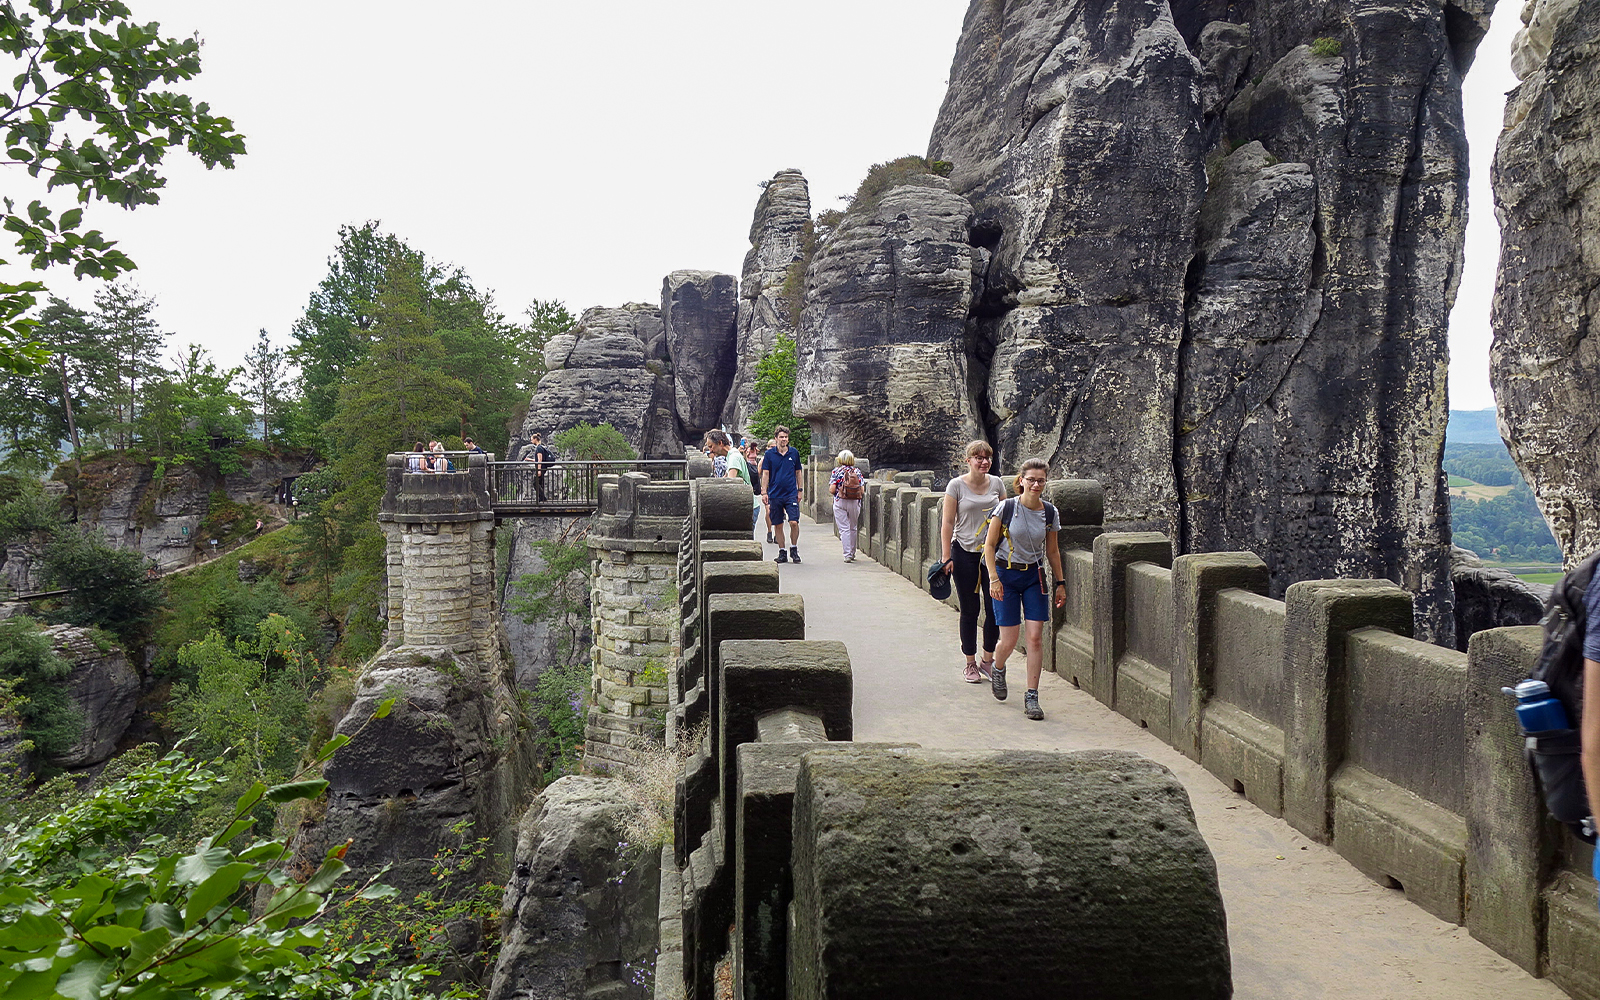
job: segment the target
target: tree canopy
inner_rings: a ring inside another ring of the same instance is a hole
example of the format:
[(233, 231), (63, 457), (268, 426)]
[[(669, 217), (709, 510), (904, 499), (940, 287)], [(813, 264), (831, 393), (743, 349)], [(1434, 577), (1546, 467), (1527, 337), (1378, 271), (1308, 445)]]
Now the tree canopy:
[[(32, 0), (0, 3), (0, 52), (11, 58), (16, 71), (9, 91), (0, 91), (0, 130), (5, 138), (6, 163), (41, 181), (46, 194), (21, 208), (6, 197), (0, 227), (13, 236), (18, 255), (36, 270), (69, 266), (75, 275), (111, 279), (136, 267), (133, 261), (99, 230), (84, 228), (84, 206), (98, 199), (129, 209), (158, 202), (166, 180), (161, 171), (166, 154), (174, 147), (198, 158), (207, 168), (233, 166), (235, 157), (245, 152), (244, 140), (229, 119), (212, 114), (209, 104), (163, 86), (193, 79), (200, 71), (200, 40), (162, 37), (159, 24), (135, 22), (127, 5), (116, 0)], [(46, 286), (40, 281), (0, 282), (0, 368), (16, 374), (38, 374), (49, 356), (46, 346), (32, 335), (39, 321), (27, 315)], [(67, 189), (75, 205), (59, 212), (44, 199), (58, 189)]]

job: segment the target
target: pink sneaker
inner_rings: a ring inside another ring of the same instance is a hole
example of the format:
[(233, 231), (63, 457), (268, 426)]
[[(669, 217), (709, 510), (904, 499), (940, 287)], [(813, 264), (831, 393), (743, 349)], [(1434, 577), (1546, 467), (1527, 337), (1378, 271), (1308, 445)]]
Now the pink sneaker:
[(972, 662), (968, 662), (965, 666), (964, 671), (964, 682), (972, 684), (981, 683), (982, 679), (978, 665)]
[(995, 660), (980, 661), (978, 664), (978, 674), (982, 681), (987, 681), (991, 679), (991, 670)]

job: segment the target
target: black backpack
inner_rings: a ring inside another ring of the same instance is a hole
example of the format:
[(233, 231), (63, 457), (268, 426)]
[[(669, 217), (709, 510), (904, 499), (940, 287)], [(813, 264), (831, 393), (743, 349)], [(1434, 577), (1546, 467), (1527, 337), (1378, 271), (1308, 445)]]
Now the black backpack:
[(1530, 678), (1546, 682), (1552, 694), (1562, 705), (1572, 728), (1528, 737), (1526, 748), (1549, 812), (1589, 843), (1596, 841), (1593, 829), (1586, 822), (1591, 815), (1581, 767), (1581, 729), (1584, 662), (1583, 649), (1586, 632), (1585, 594), (1600, 558), (1600, 551), (1586, 558), (1557, 584), (1546, 603), (1541, 625), (1544, 631), (1544, 641), (1539, 660)]

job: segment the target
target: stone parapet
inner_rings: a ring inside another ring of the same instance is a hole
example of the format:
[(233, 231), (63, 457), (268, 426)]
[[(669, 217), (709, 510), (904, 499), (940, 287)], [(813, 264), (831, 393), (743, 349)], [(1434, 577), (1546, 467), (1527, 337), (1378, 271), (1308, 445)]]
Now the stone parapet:
[[(1594, 915), (1590, 849), (1544, 815), (1505, 688), (1528, 675), (1537, 659), (1540, 632), (1531, 626), (1475, 633), (1466, 654), (1413, 639), (1413, 596), (1386, 580), (1305, 581), (1292, 585), (1281, 602), (1267, 597), (1267, 566), (1249, 551), (1173, 556), (1171, 539), (1156, 532), (1104, 533), (1104, 492), (1095, 481), (1051, 482), (1047, 495), (1062, 513), (1060, 541), (1068, 601), (1054, 616), (1049, 668), (1180, 749), (1253, 803), (1338, 852), (1380, 884), (1396, 887), (1429, 912), (1457, 924), (1530, 972), (1549, 975), (1574, 995), (1600, 998), (1600, 918)], [(926, 585), (911, 553), (921, 544), (903, 503), (920, 503), (912, 474), (869, 482), (859, 548), (918, 587)]]

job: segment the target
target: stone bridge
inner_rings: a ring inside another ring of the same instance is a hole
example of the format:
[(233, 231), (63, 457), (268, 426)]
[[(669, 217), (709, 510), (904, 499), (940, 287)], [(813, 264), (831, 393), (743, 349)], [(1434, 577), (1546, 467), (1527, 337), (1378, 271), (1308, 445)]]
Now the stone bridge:
[[(869, 479), (861, 529), (865, 561), (843, 565), (830, 535), (823, 466), (811, 464), (802, 565), (777, 568), (749, 536), (749, 492), (736, 483), (699, 478), (661, 484), (637, 473), (599, 479), (599, 511), (590, 533), (595, 673), (585, 755), (592, 766), (626, 766), (640, 737), (686, 742), (673, 843), (663, 851), (656, 997), (712, 998), (717, 962), (730, 959), (736, 997), (1044, 996), (1539, 997), (1600, 997), (1600, 925), (1587, 849), (1544, 818), (1502, 686), (1526, 676), (1539, 649), (1537, 628), (1499, 629), (1475, 635), (1466, 654), (1411, 639), (1411, 596), (1387, 581), (1307, 581), (1272, 601), (1262, 561), (1248, 552), (1179, 556), (1162, 534), (1105, 532), (1097, 483), (1052, 482), (1070, 597), (1047, 633), (1044, 724), (960, 681), (953, 612), (926, 595), (922, 569), (936, 548), (940, 499), (927, 472)], [(391, 538), (391, 579), (434, 591), (402, 538)], [(407, 593), (390, 599), (408, 634), (425, 603)]]

